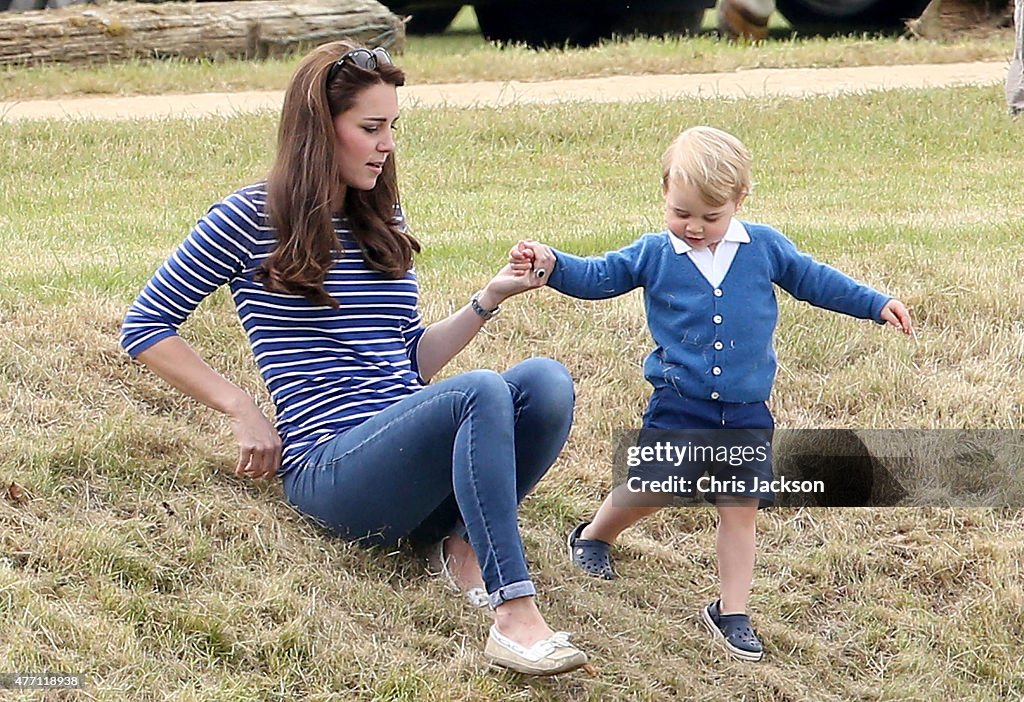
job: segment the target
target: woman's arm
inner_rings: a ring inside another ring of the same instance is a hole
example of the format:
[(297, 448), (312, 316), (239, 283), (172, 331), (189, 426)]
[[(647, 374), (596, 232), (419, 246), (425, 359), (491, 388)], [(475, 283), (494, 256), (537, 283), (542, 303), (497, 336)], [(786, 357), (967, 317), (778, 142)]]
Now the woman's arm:
[[(482, 328), (486, 320), (468, 304), (449, 316), (428, 326), (419, 341), (417, 351), (417, 363), (420, 376), (428, 381), (465, 347)], [(510, 266), (505, 266), (480, 292), (477, 300), (480, 307), (488, 311), (497, 307), (510, 297), (543, 284), (544, 280), (533, 276), (516, 276)]]
[(256, 478), (272, 476), (281, 464), (281, 441), (275, 428), (259, 408), (249, 394), (211, 368), (184, 340), (177, 336), (168, 336), (138, 354), (136, 358), (163, 380), (190, 397), (228, 416), (239, 447), (239, 460), (235, 470), (236, 475)]
[(236, 474), (258, 477), (272, 474), (280, 464), (281, 443), (276, 431), (249, 395), (208, 366), (177, 333), (179, 327), (205, 298), (244, 270), (253, 256), (249, 246), (261, 236), (257, 224), (261, 217), (246, 194), (238, 192), (212, 207), (148, 282), (130, 308), (123, 323), (121, 343), (127, 352), (181, 392), (229, 416), (240, 451)]

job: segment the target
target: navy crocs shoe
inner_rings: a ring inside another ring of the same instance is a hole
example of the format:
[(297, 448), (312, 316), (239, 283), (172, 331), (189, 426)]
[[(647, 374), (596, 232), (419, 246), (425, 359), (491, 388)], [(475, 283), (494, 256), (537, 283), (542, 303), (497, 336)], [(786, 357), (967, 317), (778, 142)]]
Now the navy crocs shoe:
[(587, 574), (607, 580), (614, 580), (617, 576), (613, 569), (610, 556), (611, 544), (597, 539), (587, 540), (580, 538), (582, 531), (591, 522), (583, 522), (575, 527), (568, 535), (567, 543), (570, 560), (574, 565), (584, 570)]
[(720, 600), (717, 600), (701, 610), (701, 621), (716, 640), (720, 642), (732, 656), (743, 661), (756, 662), (763, 658), (763, 647), (752, 626), (749, 616), (745, 613), (724, 615), (720, 611)]

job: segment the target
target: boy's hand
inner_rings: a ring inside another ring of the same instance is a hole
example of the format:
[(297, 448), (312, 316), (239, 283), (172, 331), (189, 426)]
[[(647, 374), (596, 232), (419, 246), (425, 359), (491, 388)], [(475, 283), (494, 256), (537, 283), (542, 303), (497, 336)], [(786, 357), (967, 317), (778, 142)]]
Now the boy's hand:
[(515, 276), (531, 275), (532, 282), (537, 286), (544, 285), (547, 277), (553, 269), (556, 261), (556, 257), (550, 247), (533, 240), (521, 240), (509, 251), (509, 264)]
[(529, 247), (525, 246), (525, 242), (521, 240), (510, 249), (509, 256), (509, 264), (513, 272), (517, 276), (521, 276), (529, 273), (532, 269), (534, 256), (533, 251)]
[(487, 285), (484, 290), (489, 293), (491, 301), (497, 305), (510, 297), (546, 284), (548, 275), (555, 263), (555, 256), (550, 248), (538, 242), (526, 240), (517, 243), (509, 252), (509, 261)]
[(891, 299), (883, 308), (880, 314), (881, 319), (885, 322), (900, 329), (904, 334), (909, 335), (913, 333), (913, 329), (911, 319), (909, 312), (903, 303), (895, 299)]

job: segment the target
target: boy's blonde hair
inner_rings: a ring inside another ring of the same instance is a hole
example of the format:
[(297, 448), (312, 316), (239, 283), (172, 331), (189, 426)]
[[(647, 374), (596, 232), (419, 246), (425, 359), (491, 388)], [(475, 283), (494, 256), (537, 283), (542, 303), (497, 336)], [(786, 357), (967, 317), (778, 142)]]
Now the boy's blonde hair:
[(696, 126), (683, 131), (663, 153), (663, 186), (667, 188), (670, 182), (694, 186), (708, 206), (718, 207), (749, 193), (752, 186), (751, 155), (739, 139), (721, 130), (706, 126)]

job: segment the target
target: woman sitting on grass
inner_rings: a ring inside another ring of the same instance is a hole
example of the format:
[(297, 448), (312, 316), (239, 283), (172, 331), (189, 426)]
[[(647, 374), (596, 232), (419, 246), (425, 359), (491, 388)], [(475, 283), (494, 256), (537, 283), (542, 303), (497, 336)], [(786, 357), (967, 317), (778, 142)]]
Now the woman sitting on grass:
[[(320, 46), (303, 59), (286, 89), (276, 160), (266, 181), (240, 189), (212, 207), (143, 289), (124, 320), (122, 343), (126, 351), (185, 394), (229, 416), (240, 453), (236, 474), (256, 478), (280, 475), (288, 501), (338, 534), (364, 545), (392, 543), (401, 538), (435, 543), (445, 569), (476, 605), (491, 605), (495, 619), (484, 652), (493, 662), (525, 673), (547, 675), (575, 669), (588, 660), (563, 632), (552, 632), (538, 610), (517, 524), (518, 505), (559, 456), (572, 422), (573, 386), (566, 368), (549, 359), (529, 359), (501, 374), (482, 369), (426, 385), (477, 333), (505, 299), (542, 282), (535, 276), (515, 277), (506, 265), (469, 303), (444, 320), (423, 326), (412, 257), (421, 248), (407, 230), (400, 206), (394, 157), (397, 89), (405, 79), (385, 50), (358, 48), (341, 42)], [(276, 409), (276, 429), (248, 394), (213, 370), (176, 333), (203, 298), (227, 284)]]

